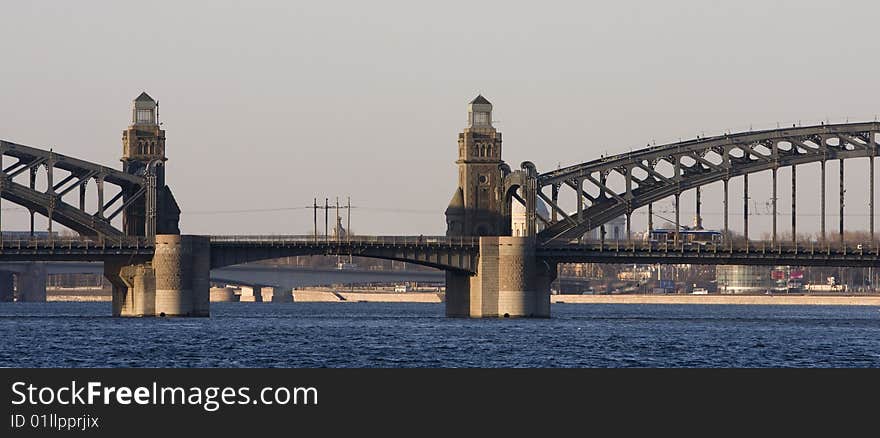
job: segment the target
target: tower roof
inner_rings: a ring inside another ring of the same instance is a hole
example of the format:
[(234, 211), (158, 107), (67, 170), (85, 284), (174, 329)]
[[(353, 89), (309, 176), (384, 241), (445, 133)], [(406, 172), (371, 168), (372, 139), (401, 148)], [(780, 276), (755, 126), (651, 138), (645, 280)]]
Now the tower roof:
[(446, 210), (446, 215), (453, 214), (460, 214), (465, 207), (463, 191), (459, 186), (456, 190)]
[(146, 92), (142, 92), (135, 100), (135, 102), (155, 102), (155, 100), (149, 96)]
[(491, 105), (491, 103), (484, 97), (480, 94), (469, 103), (471, 104), (484, 104)]

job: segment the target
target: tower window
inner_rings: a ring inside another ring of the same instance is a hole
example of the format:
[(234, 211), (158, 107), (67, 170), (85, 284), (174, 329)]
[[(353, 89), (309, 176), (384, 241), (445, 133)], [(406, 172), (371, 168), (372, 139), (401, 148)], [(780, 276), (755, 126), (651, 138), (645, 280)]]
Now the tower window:
[(478, 112), (474, 113), (474, 124), (477, 125), (488, 125), (489, 123), (489, 114), (485, 112)]
[(153, 111), (149, 109), (138, 109), (136, 115), (136, 123), (154, 123), (153, 115)]

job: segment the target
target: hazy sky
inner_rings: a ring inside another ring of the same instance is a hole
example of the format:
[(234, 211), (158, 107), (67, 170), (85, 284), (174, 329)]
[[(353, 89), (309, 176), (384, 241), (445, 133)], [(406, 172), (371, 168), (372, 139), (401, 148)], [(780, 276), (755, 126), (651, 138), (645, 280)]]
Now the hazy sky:
[[(456, 185), (456, 138), (466, 122), (466, 103), (481, 92), (495, 105), (496, 126), (504, 133), (503, 156), (514, 167), (528, 159), (544, 170), (589, 160), (603, 154), (720, 132), (820, 120), (872, 120), (880, 111), (879, 1), (645, 1), (557, 2), (445, 1), (441, 2), (169, 1), (78, 1), (2, 2), (0, 14), (0, 138), (120, 168), (121, 132), (130, 122), (130, 101), (144, 90), (161, 102), (161, 117), (167, 130), (168, 180), (182, 208), (181, 230), (188, 234), (306, 233), (312, 229), (312, 210), (291, 208), (311, 205), (313, 197), (352, 197), (354, 232), (377, 234), (441, 234), (445, 231), (444, 210)], [(857, 161), (847, 165), (847, 208), (854, 227), (865, 226), (866, 196), (856, 183), (865, 179), (867, 164)], [(807, 167), (799, 172), (805, 218), (798, 223), (803, 232), (817, 229), (816, 179)], [(27, 227), (27, 214), (4, 200), (3, 229)], [(707, 226), (720, 226), (720, 204), (709, 188), (704, 207)], [(836, 167), (829, 166), (829, 212), (836, 211)], [(788, 211), (788, 175), (780, 171), (780, 210)], [(738, 183), (731, 183), (731, 214), (738, 215), (741, 202)], [(768, 230), (769, 218), (761, 215), (752, 222), (754, 233)], [(770, 199), (766, 185), (752, 194), (757, 204)], [(683, 197), (685, 212), (693, 210), (692, 201)], [(733, 216), (732, 227), (741, 227), (740, 216)], [(760, 176), (751, 185), (760, 188)]]

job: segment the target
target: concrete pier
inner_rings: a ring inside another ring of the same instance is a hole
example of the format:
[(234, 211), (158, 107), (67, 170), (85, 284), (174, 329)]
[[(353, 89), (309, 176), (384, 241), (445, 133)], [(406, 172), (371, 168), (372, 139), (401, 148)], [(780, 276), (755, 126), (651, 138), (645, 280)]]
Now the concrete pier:
[(46, 302), (46, 291), (47, 275), (45, 263), (41, 262), (33, 262), (27, 264), (25, 270), (17, 273), (18, 299), (21, 302)]
[(208, 238), (203, 236), (157, 235), (155, 254), (150, 262), (128, 264), (121, 262), (104, 262), (105, 275), (111, 283), (113, 291), (113, 315), (133, 317), (144, 316), (209, 316), (210, 298), (210, 250)]
[(262, 286), (242, 285), (241, 287), (240, 302), (262, 302)]
[(210, 297), (210, 252), (208, 238), (203, 236), (157, 235), (155, 253), (152, 264), (155, 271), (155, 314), (159, 316), (208, 316)]
[(192, 246), (192, 279), (193, 309), (192, 316), (201, 316), (206, 317), (210, 315), (210, 267), (211, 263), (210, 252), (210, 239), (206, 236), (184, 236), (190, 239)]
[(129, 265), (121, 268), (120, 277), (124, 279), (126, 286), (127, 293), (125, 296), (121, 316), (154, 316), (156, 307), (155, 292), (156, 277), (154, 271), (150, 265), (146, 264), (141, 264), (137, 265)]
[(155, 316), (155, 290), (156, 277), (151, 264), (145, 263), (127, 265), (122, 263), (104, 262), (105, 276), (112, 285), (112, 316), (138, 317), (145, 316)]
[(14, 272), (6, 271), (0, 271), (0, 302), (10, 302), (14, 301)]
[(479, 318), (488, 317), (550, 317), (550, 284), (555, 278), (557, 269), (535, 259), (535, 242), (533, 237), (500, 237), (480, 237), (480, 256), (477, 274), (472, 276), (456, 273), (447, 273), (446, 316)]
[(235, 291), (232, 287), (222, 287), (218, 288), (210, 288), (210, 302), (233, 302), (238, 301)]
[(156, 313), (161, 316), (187, 316), (193, 314), (194, 304), (194, 299), (192, 287), (193, 279), (193, 273), (191, 267), (193, 257), (191, 243), (186, 241), (183, 236), (157, 236), (155, 254), (153, 260), (153, 268), (156, 274)]
[[(276, 303), (293, 303), (293, 297), (292, 290), (288, 288), (278, 287), (272, 287), (271, 298), (271, 302)], [(265, 291), (264, 294), (264, 301), (266, 301), (265, 298)]]

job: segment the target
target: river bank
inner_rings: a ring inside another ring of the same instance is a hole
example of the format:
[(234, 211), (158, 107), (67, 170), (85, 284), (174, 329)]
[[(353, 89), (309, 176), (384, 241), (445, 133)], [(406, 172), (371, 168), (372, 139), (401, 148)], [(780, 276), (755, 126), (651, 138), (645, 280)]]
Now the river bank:
[(661, 295), (617, 294), (615, 295), (551, 295), (551, 303), (578, 304), (719, 304), (742, 305), (851, 305), (880, 306), (880, 296), (876, 295), (866, 296), (829, 296), (807, 295), (678, 295)]
[[(880, 306), (880, 295), (843, 296), (797, 295), (665, 295), (650, 294), (575, 295), (550, 295), (551, 303), (556, 304), (717, 304), (740, 305), (837, 305)], [(444, 292), (352, 292), (306, 289), (293, 291), (293, 302), (400, 302), (423, 303), (444, 303)], [(79, 294), (67, 292), (65, 293), (50, 293), (47, 297), (48, 302), (110, 302), (110, 294), (94, 293)]]

